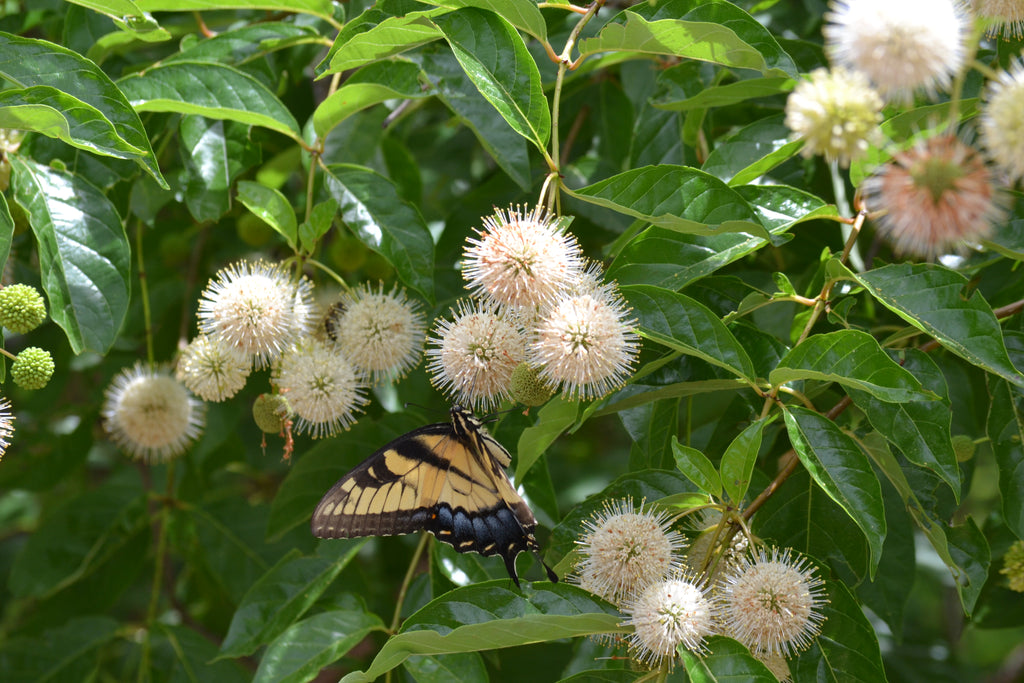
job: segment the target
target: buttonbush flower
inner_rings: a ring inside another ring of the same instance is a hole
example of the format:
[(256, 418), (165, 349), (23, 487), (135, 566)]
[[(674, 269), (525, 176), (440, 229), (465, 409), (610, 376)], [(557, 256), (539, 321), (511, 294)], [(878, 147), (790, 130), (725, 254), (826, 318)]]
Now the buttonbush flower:
[(0, 289), (0, 325), (17, 334), (22, 334), (32, 331), (46, 319), (46, 308), (41, 294), (33, 286), (22, 284), (13, 284)]
[(987, 101), (982, 113), (980, 128), (982, 144), (991, 160), (1014, 181), (1024, 178), (1024, 88), (1024, 60), (1018, 58), (1008, 71), (1001, 72), (997, 80), (990, 82), (987, 92)]
[(661, 664), (667, 658), (674, 661), (677, 646), (682, 645), (691, 652), (702, 654), (706, 649), (704, 640), (716, 632), (718, 607), (709, 599), (706, 587), (681, 573), (677, 572), (669, 578), (656, 581), (641, 590), (624, 605), (623, 611), (628, 617), (623, 623), (634, 627), (634, 632), (629, 636), (630, 648), (634, 658), (653, 667)]
[(11, 406), (10, 402), (5, 398), (0, 397), (0, 459), (2, 459), (9, 445), (14, 432), (14, 422), (15, 418), (10, 410)]
[(973, 5), (977, 15), (993, 20), (993, 24), (989, 28), (988, 35), (993, 36), (1001, 32), (1005, 39), (1015, 38), (1019, 40), (1024, 36), (1024, 0), (974, 0)]
[(211, 337), (200, 335), (194, 339), (182, 351), (177, 364), (175, 376), (192, 392), (204, 400), (214, 402), (220, 402), (235, 395), (245, 384), (251, 368), (251, 363), (249, 358), (219, 337)]
[(355, 415), (368, 401), (365, 395), (365, 388), (355, 367), (341, 354), (329, 348), (321, 341), (308, 337), (281, 355), (273, 380), (297, 417), (296, 429), (298, 433), (309, 433), (315, 438), (333, 435), (340, 430), (347, 430), (357, 419)]
[(164, 462), (181, 454), (201, 433), (204, 422), (204, 404), (190, 394), (184, 386), (162, 370), (154, 370), (139, 362), (134, 367), (124, 370), (116, 376), (106, 391), (102, 412), (105, 429), (113, 441), (131, 456), (149, 462)]

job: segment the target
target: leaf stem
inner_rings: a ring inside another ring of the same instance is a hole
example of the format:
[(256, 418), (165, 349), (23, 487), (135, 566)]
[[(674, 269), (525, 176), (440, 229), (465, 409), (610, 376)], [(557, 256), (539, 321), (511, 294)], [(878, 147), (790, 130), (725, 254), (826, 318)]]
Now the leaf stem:
[(397, 631), (401, 618), (401, 612), (408, 589), (419, 565), (420, 559), (430, 540), (431, 536), (428, 532), (423, 532), (418, 545), (413, 555), (403, 581), (396, 601), (396, 605), (391, 624), (388, 630), (389, 634), (393, 634)]
[(136, 237), (135, 244), (137, 260), (139, 287), (139, 296), (141, 300), (144, 322), (144, 333), (147, 350), (147, 362), (151, 368), (155, 363), (150, 302), (149, 301), (147, 279), (143, 246), (144, 226), (139, 220), (136, 224)]
[(143, 642), (137, 679), (139, 683), (144, 683), (150, 679), (149, 675), (152, 631), (157, 618), (157, 613), (159, 606), (167, 546), (167, 524), (170, 506), (168, 502), (173, 496), (175, 461), (171, 460), (168, 464), (166, 472), (166, 487), (167, 491), (157, 518), (157, 546), (154, 558), (154, 574), (149, 604), (147, 610), (145, 626), (145, 634)]

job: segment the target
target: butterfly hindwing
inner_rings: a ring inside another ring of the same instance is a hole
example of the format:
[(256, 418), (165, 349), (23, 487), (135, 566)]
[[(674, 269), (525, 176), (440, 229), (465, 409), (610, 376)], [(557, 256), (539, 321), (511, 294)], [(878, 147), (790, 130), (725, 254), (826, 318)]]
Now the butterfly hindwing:
[(453, 406), (451, 423), (428, 425), (396, 439), (379, 450), (339, 481), (323, 498), (313, 514), (311, 527), (315, 537), (342, 538), (372, 535), (394, 535), (426, 530), (459, 551), (502, 556), (511, 577), (518, 584), (514, 563), (515, 557), (523, 550), (536, 552), (539, 548), (533, 534), (536, 522), (532, 513), (512, 485), (504, 469), (510, 462), (510, 455), (469, 411)]

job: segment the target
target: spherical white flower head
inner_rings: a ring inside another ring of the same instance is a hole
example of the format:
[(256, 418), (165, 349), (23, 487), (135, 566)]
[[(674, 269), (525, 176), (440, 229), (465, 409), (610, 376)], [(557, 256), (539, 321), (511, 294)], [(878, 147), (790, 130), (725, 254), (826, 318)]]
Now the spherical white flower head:
[(1, 460), (9, 445), (14, 432), (14, 422), (15, 418), (10, 411), (11, 405), (9, 401), (5, 398), (0, 398), (0, 458)]
[(563, 295), (543, 311), (532, 333), (529, 350), (529, 362), (541, 368), (541, 376), (554, 387), (560, 387), (570, 400), (598, 398), (623, 385), (630, 374), (639, 350), (639, 338), (634, 331), (636, 319), (627, 319), (629, 311), (613, 283), (585, 292)]
[(217, 402), (222, 401), (233, 396), (244, 386), (251, 369), (251, 363), (249, 358), (220, 338), (201, 335), (191, 341), (181, 353), (178, 362), (175, 375), (190, 391), (206, 401)]
[(521, 208), (496, 211), (495, 215), (483, 219), (484, 229), (478, 232), (478, 237), (468, 239), (469, 245), (465, 250), (462, 273), (474, 295), (493, 302), (500, 307), (532, 307), (551, 302), (572, 280), (581, 267), (582, 260), (579, 247), (573, 235), (559, 229), (551, 217), (539, 207), (525, 214)]
[(723, 616), (728, 634), (754, 651), (788, 657), (806, 648), (819, 633), (824, 617), (821, 610), (826, 601), (822, 580), (815, 575), (815, 568), (803, 557), (791, 558), (789, 548), (780, 553), (776, 547), (772, 549), (770, 559), (762, 547), (755, 558), (746, 558), (742, 566), (727, 576), (722, 592)]
[(976, 15), (993, 20), (987, 34), (993, 36), (1001, 32), (1005, 39), (1014, 38), (1018, 40), (1024, 36), (1024, 0), (973, 0), (973, 5)]
[(954, 136), (947, 135), (929, 139), (909, 150), (896, 154), (892, 162), (864, 182), (861, 188), (868, 210), (877, 215), (878, 226), (897, 252), (931, 257), (962, 250), (965, 242), (973, 242), (986, 237), (1003, 212), (991, 180), (991, 174), (980, 154)]
[(498, 313), (493, 305), (468, 303), (464, 301), (459, 303), (458, 312), (452, 311), (455, 320), (439, 319), (427, 342), (434, 347), (427, 350), (432, 384), (461, 404), (489, 409), (498, 405), (509, 396), (512, 373), (525, 358), (525, 335), (519, 327), (505, 316)]
[(623, 611), (628, 617), (622, 624), (634, 626), (634, 633), (629, 635), (630, 649), (634, 658), (651, 666), (657, 666), (665, 659), (674, 659), (677, 647), (681, 644), (693, 653), (702, 654), (705, 650), (705, 640), (716, 632), (717, 607), (708, 597), (706, 588), (679, 572), (670, 578), (657, 581), (644, 588), (624, 606)]
[(982, 143), (989, 157), (1014, 181), (1024, 179), (1024, 105), (1024, 60), (1017, 59), (1009, 71), (1000, 73), (999, 78), (988, 85), (987, 102), (982, 114), (980, 127)]
[(971, 17), (959, 0), (833, 0), (830, 12), (825, 15), (831, 23), (824, 27), (825, 47), (833, 64), (862, 72), (869, 77), (883, 97), (900, 101), (909, 99), (914, 91), (922, 89), (931, 95), (946, 87), (963, 66), (966, 52), (965, 43), (971, 24)]
[(295, 430), (299, 433), (309, 433), (314, 438), (333, 435), (341, 430), (347, 430), (357, 419), (355, 415), (368, 401), (365, 395), (365, 388), (354, 366), (339, 353), (318, 340), (308, 337), (281, 355), (275, 374), (274, 382), (298, 419)]
[(282, 351), (300, 339), (308, 332), (312, 319), (311, 284), (304, 278), (294, 285), (279, 264), (239, 262), (219, 271), (216, 280), (210, 281), (200, 300), (198, 313), (200, 330), (204, 335), (220, 337), (231, 346), (250, 357), (256, 367), (264, 367), (278, 357)]
[(386, 294), (381, 285), (376, 291), (370, 286), (364, 286), (343, 296), (339, 305), (332, 308), (327, 324), (333, 335), (334, 342), (348, 360), (376, 383), (388, 378), (401, 377), (418, 363), (424, 339), (425, 323), (416, 303), (407, 299), (405, 291), (396, 286)]
[(671, 528), (671, 520), (667, 514), (649, 507), (645, 510), (643, 502), (637, 511), (631, 498), (608, 503), (591, 519), (584, 522), (585, 533), (576, 541), (580, 555), (572, 579), (581, 587), (615, 604), (653, 582), (663, 579), (681, 564), (678, 554), (685, 545), (683, 536)]
[(133, 457), (148, 462), (164, 462), (182, 453), (201, 433), (204, 422), (204, 404), (190, 394), (184, 386), (163, 371), (150, 369), (141, 362), (118, 374), (106, 390), (103, 408), (104, 428), (114, 442)]
[(819, 153), (830, 161), (837, 160), (844, 167), (867, 152), (869, 145), (879, 137), (878, 125), (881, 120), (882, 100), (863, 74), (840, 67), (834, 70), (818, 69), (812, 72), (809, 79), (800, 82), (789, 96), (786, 106), (786, 125), (805, 143), (801, 152), (806, 158)]

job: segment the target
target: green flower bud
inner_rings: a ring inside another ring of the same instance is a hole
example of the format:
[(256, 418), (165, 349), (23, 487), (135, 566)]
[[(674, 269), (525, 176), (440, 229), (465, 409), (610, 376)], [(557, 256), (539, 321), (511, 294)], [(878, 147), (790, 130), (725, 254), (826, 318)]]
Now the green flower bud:
[(36, 347), (29, 347), (20, 352), (15, 359), (11, 371), (11, 375), (15, 383), (20, 387), (27, 390), (37, 390), (46, 386), (53, 374), (55, 367), (51, 354), (47, 351)]
[(24, 334), (38, 327), (46, 319), (46, 309), (42, 296), (33, 286), (21, 284), (15, 284), (0, 289), (0, 325), (18, 334)]

